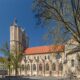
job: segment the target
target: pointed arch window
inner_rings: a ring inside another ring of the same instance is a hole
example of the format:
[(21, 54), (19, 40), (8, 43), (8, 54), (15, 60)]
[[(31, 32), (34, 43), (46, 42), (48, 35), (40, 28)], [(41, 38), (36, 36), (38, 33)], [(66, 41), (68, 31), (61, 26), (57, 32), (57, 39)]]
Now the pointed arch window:
[(46, 67), (46, 71), (49, 71), (49, 64), (47, 62)]
[(59, 70), (62, 71), (63, 69), (63, 64), (61, 62), (59, 65)]
[(29, 72), (30, 68), (30, 64), (27, 65), (27, 69)]
[(33, 64), (33, 69), (35, 72), (36, 68), (36, 64)]
[(52, 70), (55, 71), (56, 70), (56, 66), (54, 62), (52, 65)]
[(39, 64), (39, 71), (42, 71), (42, 64)]
[(48, 59), (50, 59), (50, 55), (48, 55)]
[(45, 55), (45, 59), (46, 61), (46, 57)]

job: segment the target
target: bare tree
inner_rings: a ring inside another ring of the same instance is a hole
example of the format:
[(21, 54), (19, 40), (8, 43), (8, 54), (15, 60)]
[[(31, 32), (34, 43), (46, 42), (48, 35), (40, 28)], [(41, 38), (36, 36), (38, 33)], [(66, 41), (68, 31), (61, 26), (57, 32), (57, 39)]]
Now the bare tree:
[[(33, 10), (35, 13), (35, 17), (39, 20), (37, 20), (39, 24), (44, 24), (46, 22), (50, 23), (49, 22), (52, 24), (50, 24), (52, 27), (49, 26), (51, 31), (53, 28), (52, 34), (54, 34), (54, 31), (58, 29), (58, 28), (55, 27), (59, 27), (61, 32), (65, 32), (64, 33), (60, 35), (62, 36), (64, 35), (66, 36), (66, 39), (67, 38), (72, 35), (79, 44), (80, 46), (80, 0), (33, 0)], [(58, 26), (53, 27), (55, 26), (53, 25), (52, 22), (58, 24), (60, 25)], [(66, 33), (69, 35), (67, 36), (65, 35), (67, 34), (63, 34)], [(64, 37), (62, 37), (63, 38), (64, 40)]]
[[(33, 0), (33, 10), (38, 23), (40, 26), (44, 25), (46, 26), (48, 30), (48, 33), (50, 33), (45, 35), (45, 40), (48, 36), (49, 40), (51, 40), (56, 43), (58, 44), (62, 43), (61, 44), (65, 42), (71, 37), (73, 37), (76, 41), (77, 43), (78, 41), (78, 45), (75, 47), (77, 48), (68, 53), (72, 54), (76, 52), (80, 52), (80, 0)], [(78, 55), (78, 62), (80, 58)], [(47, 26), (46, 25), (47, 23)]]

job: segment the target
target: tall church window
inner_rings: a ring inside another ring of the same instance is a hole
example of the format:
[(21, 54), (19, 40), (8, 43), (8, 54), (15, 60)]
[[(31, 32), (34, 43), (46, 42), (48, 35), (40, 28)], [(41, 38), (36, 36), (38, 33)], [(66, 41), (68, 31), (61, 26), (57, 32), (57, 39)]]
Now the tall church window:
[(59, 65), (59, 70), (62, 71), (63, 69), (63, 64), (61, 62)]
[(30, 65), (28, 63), (27, 68), (28, 72), (30, 69)]
[(72, 58), (71, 62), (71, 66), (74, 67), (74, 60)]
[(37, 59), (39, 59), (39, 56), (37, 56)]
[(45, 55), (45, 59), (46, 61), (46, 57)]
[(39, 71), (42, 71), (42, 64), (39, 64)]
[(49, 71), (49, 64), (47, 62), (46, 67), (46, 71)]
[(48, 55), (48, 59), (50, 59), (50, 55)]
[(34, 63), (33, 65), (33, 69), (35, 72), (36, 68), (36, 65)]
[(29, 61), (29, 57), (28, 55), (28, 59)]
[(55, 71), (56, 70), (56, 66), (54, 62), (52, 65), (52, 70)]
[(35, 59), (36, 59), (35, 55), (34, 58)]

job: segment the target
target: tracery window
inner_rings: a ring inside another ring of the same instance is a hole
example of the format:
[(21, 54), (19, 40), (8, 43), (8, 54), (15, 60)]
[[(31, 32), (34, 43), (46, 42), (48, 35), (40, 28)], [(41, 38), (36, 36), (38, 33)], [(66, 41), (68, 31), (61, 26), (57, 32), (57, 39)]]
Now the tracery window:
[(45, 59), (46, 61), (46, 57), (45, 55)]
[(33, 69), (35, 72), (36, 68), (36, 65), (34, 63), (33, 65)]
[(50, 55), (48, 55), (48, 59), (50, 59)]
[(46, 67), (46, 71), (49, 71), (49, 64), (47, 62)]
[(39, 56), (37, 56), (37, 59), (39, 59)]
[(27, 65), (27, 69), (29, 72), (30, 68), (30, 64)]
[(52, 70), (55, 71), (56, 70), (56, 66), (54, 62), (52, 65)]
[(59, 70), (62, 71), (63, 69), (63, 64), (61, 62), (59, 65)]
[(42, 64), (39, 64), (39, 71), (42, 71)]

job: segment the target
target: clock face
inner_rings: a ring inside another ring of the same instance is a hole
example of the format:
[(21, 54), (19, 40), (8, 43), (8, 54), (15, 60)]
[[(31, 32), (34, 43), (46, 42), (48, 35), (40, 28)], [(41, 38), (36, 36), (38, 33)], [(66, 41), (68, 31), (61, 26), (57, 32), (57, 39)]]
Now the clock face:
[(60, 59), (61, 57), (60, 53), (57, 53), (56, 55), (56, 59)]

